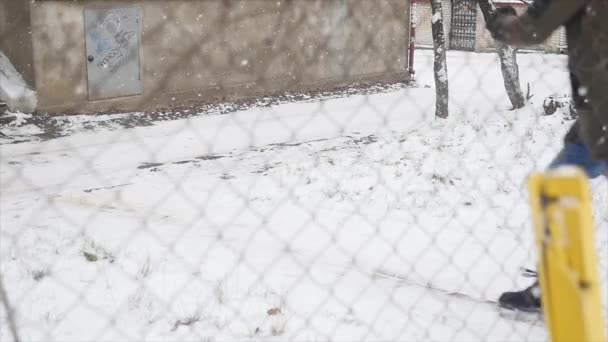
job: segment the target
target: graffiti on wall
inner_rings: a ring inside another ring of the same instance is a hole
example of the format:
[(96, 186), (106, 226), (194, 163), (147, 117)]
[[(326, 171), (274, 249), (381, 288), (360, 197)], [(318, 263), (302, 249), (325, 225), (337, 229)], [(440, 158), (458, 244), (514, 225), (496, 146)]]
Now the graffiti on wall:
[(128, 63), (129, 59), (133, 57), (130, 53), (130, 45), (137, 32), (129, 25), (124, 24), (129, 20), (136, 20), (136, 18), (132, 18), (127, 14), (122, 14), (118, 11), (112, 11), (104, 16), (99, 17), (99, 20), (95, 28), (89, 32), (89, 38), (93, 44), (94, 50), (93, 58), (97, 67), (107, 69), (112, 73), (116, 72), (120, 67)]
[(84, 8), (87, 69), (87, 76), (89, 99), (93, 100), (140, 94), (142, 90), (140, 68), (139, 45), (139, 8), (120, 6), (113, 8)]

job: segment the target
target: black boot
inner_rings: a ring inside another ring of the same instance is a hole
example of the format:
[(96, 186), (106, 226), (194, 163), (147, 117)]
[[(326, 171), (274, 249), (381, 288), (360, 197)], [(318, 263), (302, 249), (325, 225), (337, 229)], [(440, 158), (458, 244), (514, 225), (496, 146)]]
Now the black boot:
[(513, 292), (506, 292), (501, 295), (498, 301), (500, 306), (508, 309), (529, 312), (541, 312), (541, 300), (540, 287), (537, 280), (533, 285), (521, 291)]

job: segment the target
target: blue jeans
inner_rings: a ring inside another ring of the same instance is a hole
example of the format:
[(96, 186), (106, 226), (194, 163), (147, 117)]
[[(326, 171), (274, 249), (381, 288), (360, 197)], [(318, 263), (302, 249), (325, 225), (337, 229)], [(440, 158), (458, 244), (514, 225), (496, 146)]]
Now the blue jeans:
[(589, 178), (596, 178), (602, 175), (608, 176), (608, 162), (602, 161), (597, 161), (590, 158), (588, 151), (582, 143), (571, 143), (567, 142), (557, 156), (549, 166), (549, 169), (553, 169), (562, 166), (577, 166), (582, 168), (586, 173)]

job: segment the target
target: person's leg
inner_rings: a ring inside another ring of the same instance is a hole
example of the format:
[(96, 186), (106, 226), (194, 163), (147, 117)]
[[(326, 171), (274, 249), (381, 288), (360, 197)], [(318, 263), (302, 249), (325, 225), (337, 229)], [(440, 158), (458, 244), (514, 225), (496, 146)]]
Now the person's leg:
[(583, 169), (589, 178), (596, 178), (603, 175), (608, 176), (608, 162), (593, 160), (590, 156), (589, 152), (582, 142), (578, 141), (573, 142), (566, 142), (564, 146), (557, 156), (549, 166), (549, 169), (554, 169), (563, 166), (577, 166)]
[(539, 281), (535, 279), (535, 282), (530, 286), (520, 291), (505, 292), (500, 295), (498, 302), (500, 306), (508, 309), (527, 312), (540, 312), (541, 308), (541, 294)]
[[(584, 170), (589, 178), (595, 178), (604, 175), (608, 178), (608, 163), (591, 159), (590, 155), (587, 149), (577, 138), (572, 139), (568, 139), (561, 150), (548, 168), (553, 169), (563, 166), (577, 166)], [(532, 285), (523, 290), (503, 293), (499, 298), (499, 304), (504, 307), (511, 309), (523, 311), (540, 311), (541, 301), (540, 287), (537, 279)]]

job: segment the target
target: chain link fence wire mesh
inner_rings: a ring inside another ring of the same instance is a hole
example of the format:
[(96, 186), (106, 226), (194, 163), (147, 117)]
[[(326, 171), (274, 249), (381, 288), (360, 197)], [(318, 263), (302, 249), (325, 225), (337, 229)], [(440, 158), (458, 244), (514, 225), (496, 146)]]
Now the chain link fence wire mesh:
[[(256, 25), (255, 17), (267, 14), (237, 1), (203, 1), (214, 8), (213, 15), (158, 1), (145, 15), (162, 15), (164, 19), (142, 30), (142, 39), (154, 39), (169, 31), (176, 47), (145, 58), (159, 63), (157, 87), (132, 100), (139, 106), (162, 102), (179, 109), (107, 114), (42, 116), (5, 112), (0, 137), (0, 271), (1, 275), (0, 340), (34, 341), (233, 341), (238, 340), (423, 341), (534, 341), (547, 339), (542, 318), (512, 319), (498, 310), (496, 300), (502, 292), (524, 288), (532, 281), (521, 276), (520, 268), (535, 269), (536, 258), (525, 185), (530, 172), (544, 170), (561, 147), (563, 138), (573, 122), (569, 106), (559, 106), (561, 98), (570, 92), (567, 56), (539, 52), (518, 54), (521, 83), (529, 86), (528, 102), (523, 109), (510, 110), (496, 53), (447, 51), (451, 111), (446, 119), (434, 118), (433, 50), (415, 50), (415, 80), (406, 81), (408, 50), (396, 48), (386, 36), (402, 42), (409, 19), (407, 1), (386, 1), (382, 7), (374, 1), (265, 1), (254, 1), (261, 9), (280, 8), (269, 26)], [(591, 180), (595, 208), (596, 240), (604, 295), (608, 276), (608, 189), (605, 179)], [(179, 77), (206, 91), (228, 91), (235, 82), (253, 82), (247, 97), (194, 103), (170, 94)], [(221, 29), (208, 36), (178, 24), (198, 15)], [(331, 73), (329, 69), (340, 72), (327, 87), (306, 87), (307, 82)], [(362, 68), (384, 75), (382, 82), (354, 81)], [(240, 38), (247, 33), (273, 37), (260, 46), (248, 45)], [(224, 43), (223, 58), (209, 58), (208, 47)], [(543, 105), (553, 100), (555, 113), (546, 116)], [(245, 69), (249, 79), (238, 80), (234, 69)], [(322, 19), (324, 11), (334, 11), (330, 19)]]

